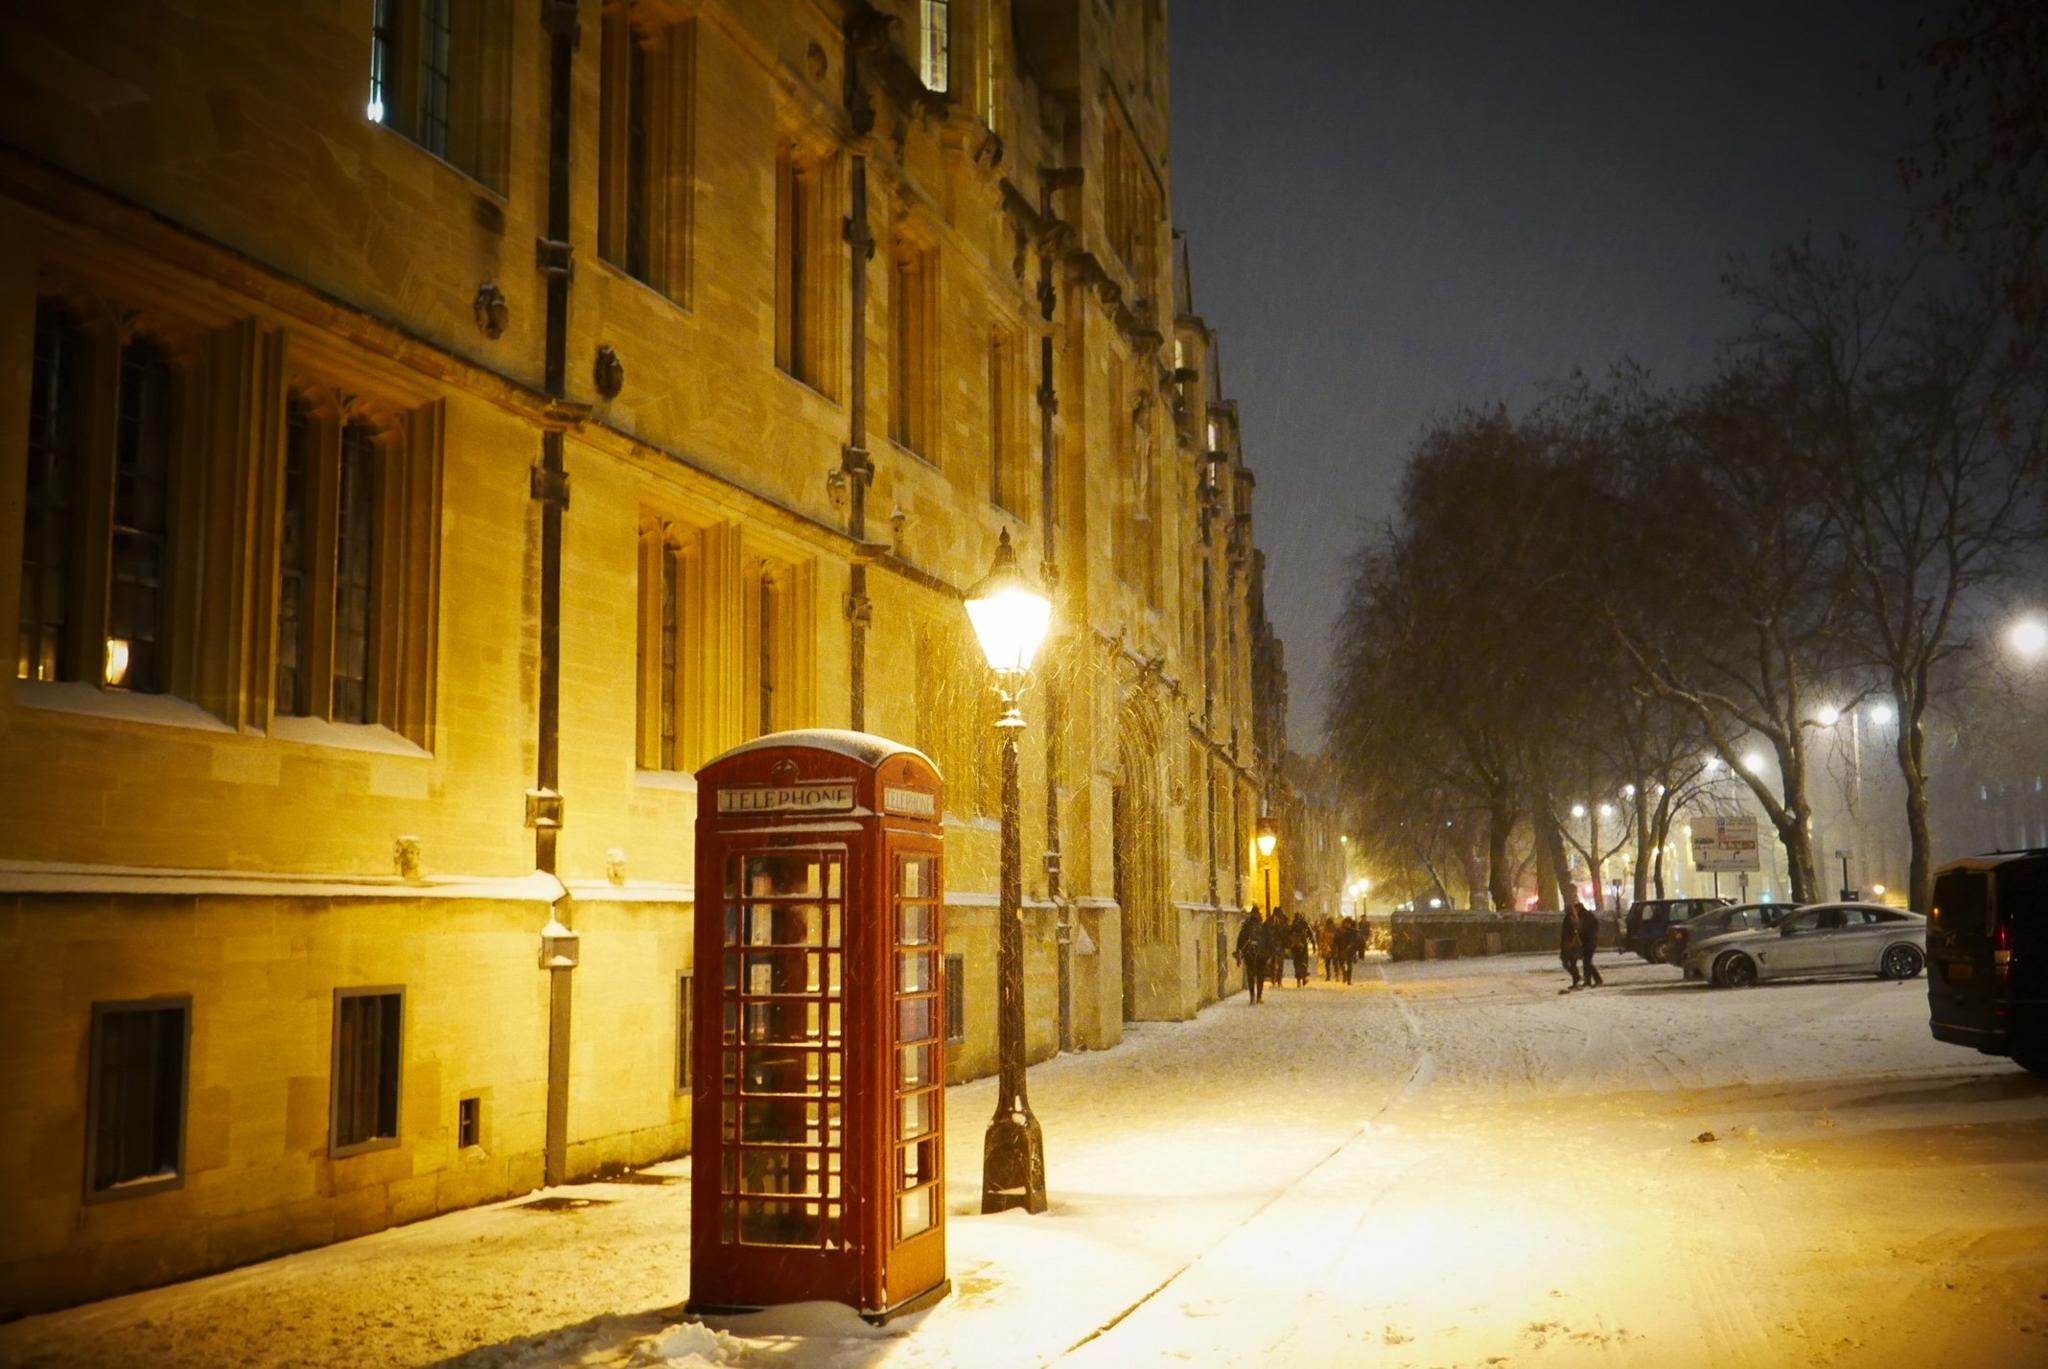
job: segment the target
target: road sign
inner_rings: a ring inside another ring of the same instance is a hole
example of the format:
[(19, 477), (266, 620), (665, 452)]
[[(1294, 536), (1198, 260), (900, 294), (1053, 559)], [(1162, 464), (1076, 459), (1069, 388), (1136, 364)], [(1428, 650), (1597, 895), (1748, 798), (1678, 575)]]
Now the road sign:
[(1758, 872), (1761, 868), (1757, 818), (1751, 817), (1694, 817), (1689, 824), (1695, 869), (1702, 872)]

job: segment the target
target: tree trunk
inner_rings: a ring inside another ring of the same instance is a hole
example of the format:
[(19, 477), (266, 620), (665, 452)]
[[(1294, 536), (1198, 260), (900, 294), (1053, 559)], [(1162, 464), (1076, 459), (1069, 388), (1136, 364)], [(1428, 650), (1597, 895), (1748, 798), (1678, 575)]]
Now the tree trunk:
[(1515, 892), (1509, 854), (1509, 848), (1516, 814), (1510, 802), (1497, 796), (1488, 808), (1488, 887), (1494, 911), (1507, 911), (1513, 908)]
[(1546, 793), (1539, 798), (1532, 818), (1540, 859), (1547, 860), (1549, 871), (1548, 886), (1541, 890), (1548, 907), (1559, 909), (1566, 908), (1575, 892), (1571, 887), (1571, 867), (1550, 797)]
[(1926, 916), (1932, 907), (1933, 867), (1925, 759), (1925, 734), (1916, 709), (1910, 723), (1899, 726), (1898, 757), (1905, 788), (1905, 804), (1909, 843), (1909, 868), (1908, 885), (1909, 907)]
[(1637, 788), (1633, 801), (1636, 824), (1636, 847), (1632, 886), (1632, 898), (1638, 902), (1647, 896), (1651, 862), (1661, 855), (1661, 846), (1655, 835), (1650, 806), (1645, 802), (1641, 787)]

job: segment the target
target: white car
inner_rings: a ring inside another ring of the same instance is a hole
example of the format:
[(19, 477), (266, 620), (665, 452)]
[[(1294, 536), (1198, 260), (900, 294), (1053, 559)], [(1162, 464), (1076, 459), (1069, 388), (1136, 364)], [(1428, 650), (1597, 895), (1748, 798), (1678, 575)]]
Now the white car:
[(1922, 915), (1869, 903), (1808, 904), (1770, 928), (1745, 930), (1712, 937), (1691, 948), (1684, 963), (1688, 978), (1705, 978), (1713, 986), (1744, 987), (1764, 979), (1807, 978), (1835, 975), (1873, 975), (1885, 979), (1907, 980), (1921, 973), (1926, 957), (1927, 921)]

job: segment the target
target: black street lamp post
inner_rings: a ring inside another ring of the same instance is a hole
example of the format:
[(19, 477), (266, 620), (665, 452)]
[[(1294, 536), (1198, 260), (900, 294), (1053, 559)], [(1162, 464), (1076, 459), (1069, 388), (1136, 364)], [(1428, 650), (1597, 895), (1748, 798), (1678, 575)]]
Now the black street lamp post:
[(1026, 1086), (1022, 890), (1018, 734), (1025, 724), (1017, 705), (1023, 679), (1049, 624), (1051, 601), (1021, 573), (1006, 529), (1002, 533), (992, 570), (966, 594), (966, 607), (1003, 699), (1004, 713), (996, 724), (1001, 756), (1001, 818), (998, 929), (998, 1100), (985, 1136), (982, 1207), (984, 1214), (1020, 1207), (1034, 1214), (1047, 1207), (1041, 1129), (1028, 1101)]

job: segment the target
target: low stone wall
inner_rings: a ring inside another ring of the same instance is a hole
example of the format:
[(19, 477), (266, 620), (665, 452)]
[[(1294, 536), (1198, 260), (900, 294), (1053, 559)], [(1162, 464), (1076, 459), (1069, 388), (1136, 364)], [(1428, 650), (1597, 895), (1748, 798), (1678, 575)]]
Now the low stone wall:
[[(1389, 953), (1393, 960), (1442, 959), (1555, 950), (1559, 941), (1559, 914), (1551, 911), (1501, 915), (1485, 913), (1418, 915), (1396, 914), (1387, 920)], [(1602, 915), (1600, 944), (1604, 947), (1615, 945), (1615, 929), (1610, 915)]]

